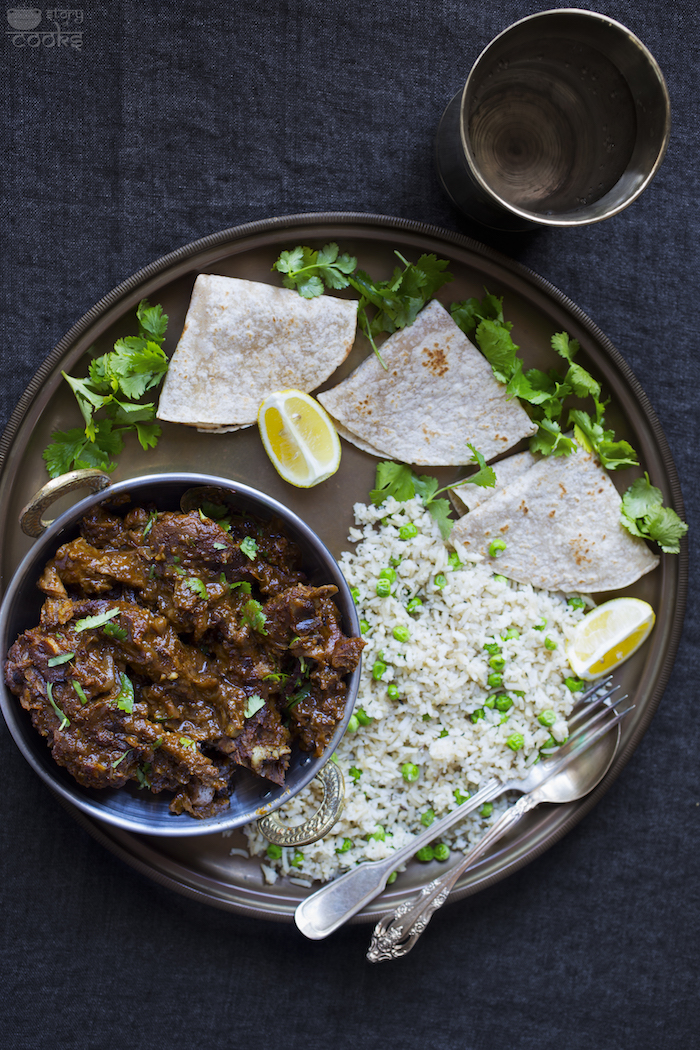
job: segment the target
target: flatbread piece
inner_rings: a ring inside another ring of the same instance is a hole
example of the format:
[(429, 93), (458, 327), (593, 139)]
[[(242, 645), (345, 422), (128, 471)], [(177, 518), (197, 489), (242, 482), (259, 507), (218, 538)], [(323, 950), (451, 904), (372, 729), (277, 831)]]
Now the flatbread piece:
[[(468, 552), (479, 554), (491, 562), (495, 571), (513, 580), (551, 590), (592, 592), (616, 590), (627, 586), (656, 567), (659, 561), (641, 538), (632, 536), (620, 523), (621, 499), (610, 478), (594, 456), (580, 448), (575, 454), (559, 457), (541, 457), (528, 469), (519, 473), (484, 502), (458, 520), (449, 538), (464, 545)], [(496, 539), (504, 540), (507, 548), (494, 558), (489, 557), (489, 546)]]
[(201, 429), (235, 429), (255, 423), (263, 399), (275, 390), (294, 388), (309, 393), (326, 380), (346, 358), (352, 347), (356, 330), (357, 302), (326, 295), (306, 300), (293, 290), (221, 275), (201, 274), (196, 279), (183, 331), (170, 363), (161, 395), (157, 413), (159, 419), (195, 426)]
[(471, 455), (467, 444), (473, 444), (487, 460), (505, 451), (537, 429), (518, 402), (506, 399), (505, 386), (497, 382), (487, 361), (460, 330), (447, 310), (435, 299), (422, 310), (413, 324), (392, 334), (379, 348), (387, 369), (372, 354), (346, 379), (318, 397), (338, 426), (339, 433), (367, 452), (418, 465), (456, 465), (469, 462)]

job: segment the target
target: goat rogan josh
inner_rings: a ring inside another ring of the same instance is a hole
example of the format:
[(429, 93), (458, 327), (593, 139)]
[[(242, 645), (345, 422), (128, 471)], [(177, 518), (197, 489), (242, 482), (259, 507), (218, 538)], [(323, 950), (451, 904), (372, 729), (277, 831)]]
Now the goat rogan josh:
[(317, 756), (323, 752), (346, 709), (346, 677), (357, 667), (364, 642), (342, 632), (334, 585), (310, 586), (300, 568), (300, 550), (285, 533), (282, 523), (236, 514), (221, 503), (188, 512), (161, 512), (132, 504), (127, 500), (99, 506), (81, 521), (80, 537), (62, 546), (44, 569), (38, 586), (46, 594), (39, 625), (25, 632), (11, 647), (5, 673), (7, 684), (31, 715), (35, 728), (45, 737), (55, 759), (87, 788), (119, 788), (131, 780), (152, 792), (175, 792), (169, 809), (203, 819), (228, 807), (236, 769), (242, 766), (277, 784), (283, 784), (293, 744)]

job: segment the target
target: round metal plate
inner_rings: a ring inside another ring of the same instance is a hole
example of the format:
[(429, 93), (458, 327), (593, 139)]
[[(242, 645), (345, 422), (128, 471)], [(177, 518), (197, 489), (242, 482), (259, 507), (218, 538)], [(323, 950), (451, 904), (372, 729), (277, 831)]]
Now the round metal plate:
[[(227, 230), (184, 247), (140, 271), (95, 305), (66, 335), (45, 360), (19, 403), (0, 442), (0, 574), (3, 590), (32, 543), (17, 526), (19, 511), (47, 479), (41, 455), (53, 431), (79, 425), (76, 406), (60, 370), (79, 375), (86, 366), (83, 356), (94, 343), (102, 353), (131, 330), (133, 311), (142, 297), (161, 304), (170, 318), (166, 349), (172, 351), (179, 337), (196, 274), (209, 272), (278, 284), (280, 276), (270, 270), (280, 251), (302, 243), (316, 248), (331, 240), (358, 257), (359, 265), (377, 278), (389, 277), (396, 262), (395, 249), (412, 260), (427, 252), (449, 260), (454, 279), (437, 295), (444, 304), (488, 291), (504, 297), (504, 309), (528, 366), (552, 368), (551, 334), (565, 330), (582, 345), (578, 359), (600, 381), (611, 402), (607, 417), (618, 436), (629, 439), (665, 502), (684, 515), (680, 486), (666, 439), (644, 391), (618, 351), (588, 317), (555, 287), (523, 266), (462, 235), (410, 221), (370, 215), (333, 213), (271, 219)], [(570, 830), (599, 800), (620, 773), (649, 726), (671, 672), (681, 632), (687, 587), (687, 553), (662, 557), (661, 566), (625, 592), (649, 601), (657, 612), (657, 624), (647, 644), (616, 673), (615, 679), (637, 707), (625, 722), (619, 751), (605, 779), (593, 793), (576, 804), (541, 808), (517, 825), (512, 834), (461, 879), (450, 900), (475, 893), (534, 859)], [(267, 459), (255, 428), (228, 435), (199, 434), (189, 428), (166, 424), (157, 449), (145, 454), (135, 442), (123, 451), (113, 478), (118, 481), (151, 471), (205, 471), (258, 487), (287, 505), (316, 531), (336, 556), (346, 547), (353, 502), (366, 501), (373, 483), (377, 460), (344, 442), (339, 474), (314, 490), (296, 490), (282, 482)], [(264, 883), (258, 861), (230, 853), (243, 844), (240, 832), (181, 839), (162, 839), (120, 831), (68, 808), (100, 843), (138, 870), (162, 884), (214, 906), (274, 920), (291, 921), (298, 902), (310, 891), (280, 878), (272, 887)], [(443, 870), (439, 864), (413, 864), (396, 882), (352, 921), (374, 921)], [(368, 349), (361, 339), (333, 383), (351, 370)], [(455, 468), (436, 469), (443, 485), (460, 476)], [(624, 490), (636, 474), (629, 470), (613, 480)]]

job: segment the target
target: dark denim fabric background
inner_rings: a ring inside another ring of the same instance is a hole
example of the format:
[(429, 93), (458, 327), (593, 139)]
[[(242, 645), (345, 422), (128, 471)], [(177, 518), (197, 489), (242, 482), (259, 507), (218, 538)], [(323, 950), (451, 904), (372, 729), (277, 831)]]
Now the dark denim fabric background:
[[(0, 42), (3, 105), (0, 408), (3, 425), (36, 368), (65, 331), (114, 286), (165, 253), (214, 231), (265, 217), (311, 211), (358, 211), (400, 216), (463, 231), (525, 263), (576, 301), (620, 349), (646, 389), (665, 430), (684, 486), (692, 555), (698, 548), (699, 251), (699, 26), (695, 0), (610, 0), (600, 8), (627, 25), (650, 47), (668, 78), (674, 121), (671, 145), (658, 177), (640, 200), (616, 218), (585, 229), (506, 237), (477, 228), (450, 208), (435, 179), (431, 146), (439, 117), (487, 40), (515, 19), (550, 5), (512, 0), (388, 0), (355, 4), (332, 0), (212, 0), (99, 4), (83, 0), (83, 49), (16, 49), (5, 34)], [(697, 567), (691, 562), (690, 600), (682, 646), (666, 695), (644, 741), (600, 805), (544, 856), (489, 891), (443, 910), (411, 956), (374, 968), (363, 959), (370, 928), (355, 925), (320, 943), (307, 942), (292, 926), (261, 922), (200, 905), (163, 888), (117, 861), (78, 826), (34, 776), (2, 726), (2, 899), (1, 1044), (9, 1050), (151, 1047), (166, 1050), (260, 1047), (423, 1050), (432, 1046), (461, 1050), (685, 1050), (698, 1045), (698, 853), (700, 837)]]

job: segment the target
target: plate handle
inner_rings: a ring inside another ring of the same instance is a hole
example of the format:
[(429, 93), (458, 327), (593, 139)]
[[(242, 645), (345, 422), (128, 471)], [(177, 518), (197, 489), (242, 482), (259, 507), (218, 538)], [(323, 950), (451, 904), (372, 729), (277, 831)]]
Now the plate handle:
[(345, 798), (345, 788), (343, 774), (335, 762), (329, 761), (314, 779), (319, 782), (323, 789), (323, 799), (319, 808), (313, 816), (299, 825), (287, 826), (280, 822), (275, 812), (260, 819), (257, 823), (258, 828), (269, 841), (280, 846), (299, 846), (309, 844), (321, 838), (328, 833), (341, 815)]
[(95, 469), (78, 469), (61, 475), (51, 480), (36, 493), (20, 513), (19, 520), (20, 526), (26, 535), (36, 538), (41, 536), (53, 522), (43, 519), (44, 512), (57, 500), (78, 489), (87, 487), (93, 492), (99, 491), (110, 485), (110, 477), (106, 472)]

